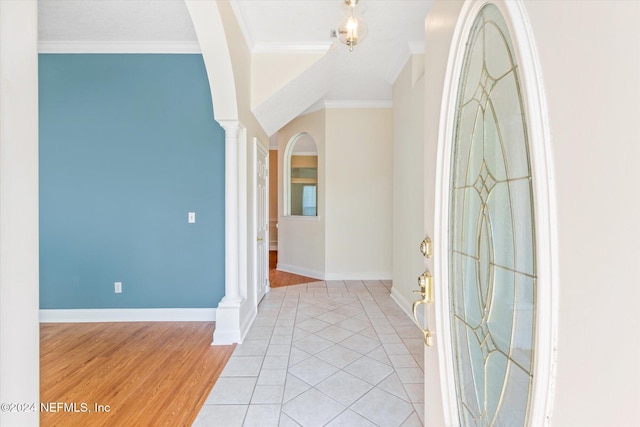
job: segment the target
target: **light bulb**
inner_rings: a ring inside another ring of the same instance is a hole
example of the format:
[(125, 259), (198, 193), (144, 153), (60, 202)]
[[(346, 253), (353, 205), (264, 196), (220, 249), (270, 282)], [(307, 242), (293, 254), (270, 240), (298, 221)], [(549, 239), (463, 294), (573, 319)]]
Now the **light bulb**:
[(358, 22), (355, 18), (351, 17), (349, 17), (346, 24), (346, 29), (351, 32), (354, 32), (354, 30), (357, 34)]
[(349, 8), (347, 15), (339, 25), (337, 33), (339, 41), (347, 45), (350, 51), (353, 51), (353, 47), (363, 40), (367, 32), (366, 26), (362, 20), (358, 19), (354, 16), (355, 10), (354, 11), (355, 6), (358, 2), (358, 0), (345, 0), (345, 3)]

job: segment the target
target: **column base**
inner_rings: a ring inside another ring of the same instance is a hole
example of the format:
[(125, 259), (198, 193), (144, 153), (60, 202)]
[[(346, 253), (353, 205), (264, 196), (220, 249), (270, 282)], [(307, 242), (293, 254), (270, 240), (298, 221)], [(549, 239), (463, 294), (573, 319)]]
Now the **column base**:
[(241, 307), (244, 300), (240, 297), (224, 297), (220, 302), (216, 310), (216, 326), (213, 335), (213, 340), (212, 345), (229, 345), (242, 342), (241, 317)]

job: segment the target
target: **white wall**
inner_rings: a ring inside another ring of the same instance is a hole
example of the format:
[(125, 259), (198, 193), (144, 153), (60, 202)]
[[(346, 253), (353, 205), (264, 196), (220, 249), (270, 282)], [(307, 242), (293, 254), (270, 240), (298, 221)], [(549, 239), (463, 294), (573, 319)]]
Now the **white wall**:
[[(637, 306), (640, 295), (640, 196), (640, 142), (640, 32), (636, 29), (640, 18), (640, 3), (625, 1), (579, 1), (565, 2), (536, 0), (524, 2), (541, 63), (542, 81), (547, 102), (555, 174), (553, 182), (556, 191), (559, 268), (559, 307), (556, 386), (552, 426), (637, 426), (640, 397), (640, 311)], [(427, 20), (426, 51), (426, 128), (425, 167), (435, 169), (435, 150), (446, 63), (452, 33), (461, 3), (452, 1), (436, 2)], [(434, 175), (426, 173), (425, 181), (426, 216), (426, 232), (433, 232)], [(438, 381), (432, 376), (427, 378), (425, 402), (440, 400)], [(437, 372), (438, 366), (436, 347), (426, 350), (426, 372)], [(426, 409), (427, 425), (442, 425), (442, 414)]]
[(391, 108), (352, 108), (346, 109), (328, 108), (326, 112), (326, 194), (326, 279), (391, 279), (392, 255), (392, 143), (393, 139), (392, 112)]
[[(37, 2), (21, 1), (0, 1), (0, 403), (27, 403), (37, 405), (39, 401), (39, 329), (38, 310), (39, 306), (38, 207), (38, 90), (37, 33)], [(39, 407), (33, 412), (14, 412), (0, 411), (0, 426), (38, 426)]]
[(391, 296), (409, 313), (412, 303), (417, 298), (413, 292), (417, 288), (417, 277), (424, 271), (424, 258), (417, 248), (424, 237), (424, 178), (423, 174), (424, 130), (423, 124), (425, 96), (424, 69), (424, 55), (413, 55), (406, 64), (393, 86), (393, 207), (393, 285)]
[(640, 314), (640, 244), (640, 119), (640, 3), (633, 1), (590, 1), (568, 2), (531, 1), (525, 3), (539, 52), (548, 106), (555, 167), (558, 214), (558, 236), (560, 263), (560, 306), (557, 383), (553, 425), (610, 426), (637, 426), (640, 400)]
[[(278, 132), (279, 160), (278, 180), (280, 192), (278, 197), (279, 211), (278, 246), (278, 269), (321, 279), (335, 280), (366, 279), (390, 279), (392, 266), (391, 258), (392, 236), (392, 112), (390, 108), (328, 108), (296, 118)], [(307, 132), (313, 137), (318, 147), (318, 218), (283, 217), (283, 188), (284, 150), (290, 139), (302, 132)]]
[[(327, 191), (325, 177), (325, 111), (321, 110), (296, 118), (278, 132), (278, 209), (278, 269), (315, 278), (324, 278), (325, 268), (325, 238), (326, 208), (325, 195)], [(314, 218), (310, 217), (296, 217), (284, 216), (284, 206), (283, 202), (284, 190), (284, 151), (289, 141), (294, 137), (303, 132), (308, 133), (314, 140), (318, 149), (318, 216)]]

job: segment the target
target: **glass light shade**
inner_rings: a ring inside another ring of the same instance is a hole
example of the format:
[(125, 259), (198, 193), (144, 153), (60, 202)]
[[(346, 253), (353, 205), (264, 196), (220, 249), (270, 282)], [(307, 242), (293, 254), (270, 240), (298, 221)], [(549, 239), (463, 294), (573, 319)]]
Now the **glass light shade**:
[(338, 27), (338, 40), (348, 46), (351, 52), (353, 51), (353, 47), (365, 39), (367, 32), (367, 27), (363, 20), (355, 17), (350, 13), (340, 24)]

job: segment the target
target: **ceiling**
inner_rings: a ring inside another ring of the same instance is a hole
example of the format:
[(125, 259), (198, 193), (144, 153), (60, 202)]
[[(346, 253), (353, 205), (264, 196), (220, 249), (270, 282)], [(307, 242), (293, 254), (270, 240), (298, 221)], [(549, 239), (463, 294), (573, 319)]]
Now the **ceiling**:
[[(356, 9), (369, 28), (367, 38), (350, 53), (347, 47), (330, 38), (331, 32), (344, 16), (346, 9), (342, 0), (231, 0), (230, 2), (248, 46), (254, 53), (287, 52), (326, 52), (325, 56), (262, 104), (254, 107), (254, 113), (265, 129), (270, 135), (296, 116), (328, 105), (382, 105), (391, 101), (392, 84), (411, 53), (421, 53), (424, 43), (424, 19), (434, 0), (361, 0)], [(104, 45), (164, 43), (179, 50), (189, 46), (197, 46), (197, 38), (183, 0), (39, 0), (39, 37), (42, 51), (47, 51), (48, 46), (66, 44), (72, 52), (76, 46)]]

